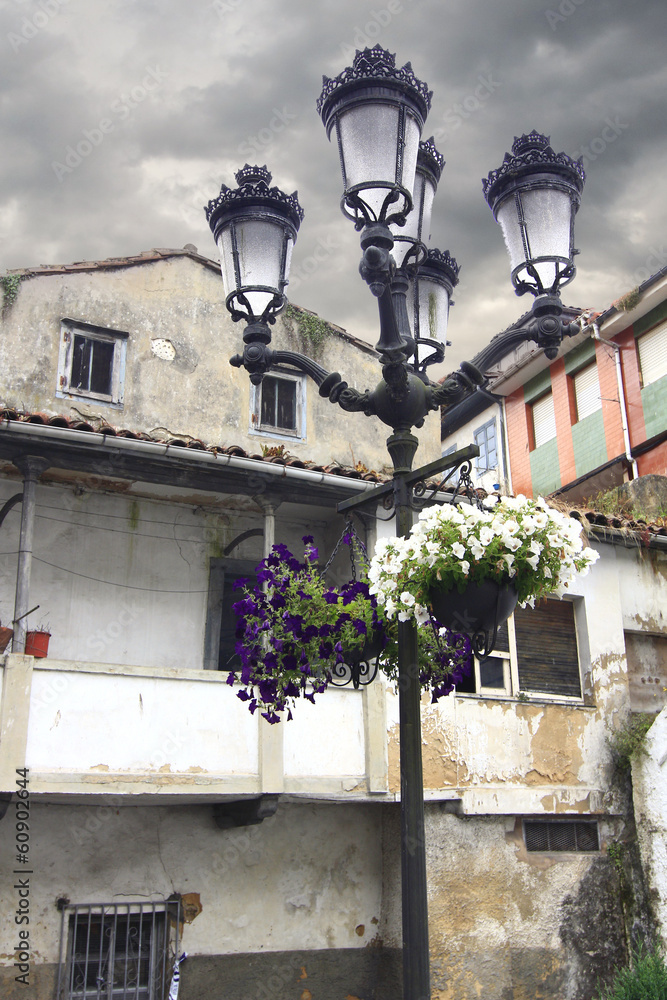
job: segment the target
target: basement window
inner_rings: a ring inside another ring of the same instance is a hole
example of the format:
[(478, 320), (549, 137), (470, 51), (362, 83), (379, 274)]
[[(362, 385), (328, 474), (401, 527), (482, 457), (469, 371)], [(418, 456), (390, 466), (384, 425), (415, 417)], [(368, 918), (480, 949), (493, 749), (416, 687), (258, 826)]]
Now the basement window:
[(56, 394), (59, 398), (78, 397), (121, 406), (123, 401), (125, 358), (128, 334), (73, 321), (66, 320), (62, 322), (57, 389)]
[(133, 903), (65, 906), (62, 911), (61, 956), (58, 973), (58, 1000), (163, 1000), (169, 988), (174, 960), (178, 952), (179, 902)]
[(591, 853), (599, 851), (598, 825), (596, 821), (561, 820), (551, 821), (543, 821), (523, 820), (524, 836), (526, 847), (529, 852), (549, 853), (554, 852)]

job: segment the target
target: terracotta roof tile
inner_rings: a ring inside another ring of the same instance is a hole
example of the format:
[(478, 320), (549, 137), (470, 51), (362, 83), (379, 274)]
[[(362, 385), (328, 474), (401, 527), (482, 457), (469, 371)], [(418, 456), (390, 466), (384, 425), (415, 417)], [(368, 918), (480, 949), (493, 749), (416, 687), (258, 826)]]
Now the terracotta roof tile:
[(310, 461), (304, 461), (286, 452), (282, 455), (275, 455), (250, 454), (239, 445), (208, 445), (199, 439), (166, 436), (157, 429), (152, 434), (125, 428), (116, 428), (105, 422), (97, 428), (87, 421), (58, 414), (50, 414), (42, 412), (22, 412), (13, 407), (0, 408), (0, 421), (15, 421), (55, 427), (164, 444), (168, 447), (178, 447), (235, 457), (248, 458), (258, 461), (331, 474), (352, 479), (362, 479), (377, 483), (385, 482), (389, 477), (375, 472), (368, 472), (362, 476), (358, 470), (337, 465), (322, 466)]

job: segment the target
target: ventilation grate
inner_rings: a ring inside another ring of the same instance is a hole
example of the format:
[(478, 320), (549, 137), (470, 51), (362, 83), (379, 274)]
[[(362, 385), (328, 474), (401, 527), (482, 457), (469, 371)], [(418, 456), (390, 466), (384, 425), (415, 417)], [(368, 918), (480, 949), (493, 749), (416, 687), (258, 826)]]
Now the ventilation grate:
[(595, 852), (599, 850), (598, 826), (596, 821), (531, 821), (525, 820), (523, 824), (525, 841), (528, 852)]

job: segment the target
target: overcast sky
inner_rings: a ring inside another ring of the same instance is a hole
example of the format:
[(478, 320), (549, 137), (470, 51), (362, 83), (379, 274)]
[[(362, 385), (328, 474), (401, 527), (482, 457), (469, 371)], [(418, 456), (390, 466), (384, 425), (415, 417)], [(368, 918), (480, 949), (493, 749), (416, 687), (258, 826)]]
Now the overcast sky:
[(0, 162), (0, 269), (129, 255), (154, 247), (181, 247), (188, 242), (213, 258), (217, 252), (201, 208), (245, 162), (267, 164), (280, 188), (298, 191), (305, 214), (293, 260), (291, 299), (370, 341), (377, 339), (376, 304), (358, 274), (358, 236), (339, 211), (341, 181), (336, 150), (329, 144), (315, 108), (323, 73), (333, 77), (352, 61), (354, 49), (380, 43), (433, 89), (433, 103), (423, 138), (433, 135), (446, 160), (433, 218), (431, 245), (450, 250), (462, 267), (450, 320), (448, 369), (471, 355), (531, 305), (513, 294), (501, 232), (482, 196), (480, 179), (500, 164), (514, 137), (535, 128), (551, 136), (554, 149), (585, 158), (587, 179), (577, 220), (578, 275), (562, 296), (567, 304), (602, 309), (667, 263), (667, 114), (666, 0), (193, 0), (0, 0), (2, 155)]

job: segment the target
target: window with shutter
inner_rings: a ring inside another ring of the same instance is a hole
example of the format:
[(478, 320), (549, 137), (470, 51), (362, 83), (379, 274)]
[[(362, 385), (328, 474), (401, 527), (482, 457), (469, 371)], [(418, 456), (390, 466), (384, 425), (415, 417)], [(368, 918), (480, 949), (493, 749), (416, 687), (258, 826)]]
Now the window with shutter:
[(519, 684), (521, 691), (573, 697), (581, 697), (579, 662), (573, 602), (554, 600), (542, 600), (534, 609), (517, 607), (514, 616), (514, 626)]
[(556, 423), (553, 396), (551, 391), (533, 403), (532, 412), (535, 448), (539, 447), (548, 441), (556, 438)]
[(642, 385), (646, 386), (662, 378), (667, 375), (667, 322), (638, 338), (637, 347), (642, 381)]
[(564, 698), (581, 698), (580, 672), (574, 603), (563, 600), (544, 600), (533, 608), (517, 608), (514, 614), (498, 632), (493, 650), (487, 659), (473, 661), (471, 672), (456, 686), (457, 694), (475, 694), (486, 697), (506, 697), (523, 692), (529, 695), (541, 695)]
[(594, 362), (575, 373), (573, 380), (576, 404), (577, 422), (581, 420), (602, 408), (597, 364)]

